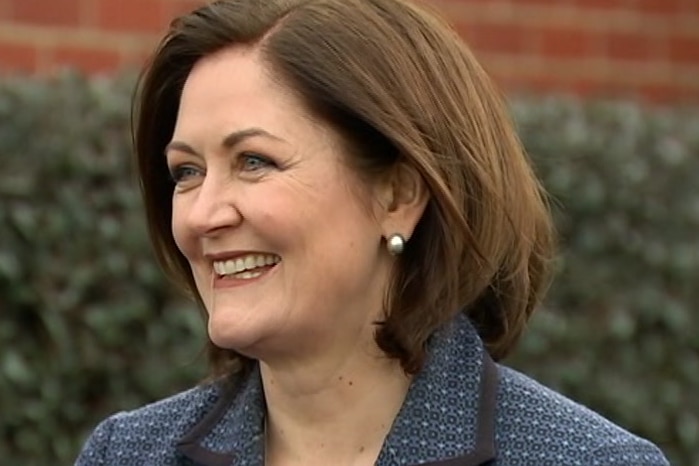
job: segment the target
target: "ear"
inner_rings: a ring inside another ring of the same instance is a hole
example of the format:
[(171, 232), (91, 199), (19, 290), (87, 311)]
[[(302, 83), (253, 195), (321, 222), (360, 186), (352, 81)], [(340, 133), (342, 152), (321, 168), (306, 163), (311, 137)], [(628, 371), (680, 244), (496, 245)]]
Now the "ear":
[(385, 179), (381, 186), (378, 195), (380, 211), (378, 217), (383, 234), (386, 238), (395, 233), (401, 234), (406, 240), (410, 239), (417, 224), (423, 214), (430, 196), (424, 179), (414, 167), (406, 163), (398, 163)]

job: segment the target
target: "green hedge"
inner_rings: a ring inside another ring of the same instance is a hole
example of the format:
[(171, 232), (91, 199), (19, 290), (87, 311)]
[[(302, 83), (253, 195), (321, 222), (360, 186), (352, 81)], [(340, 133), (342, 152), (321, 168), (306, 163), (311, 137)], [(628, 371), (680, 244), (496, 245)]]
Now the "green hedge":
[(562, 240), (561, 267), (546, 304), (550, 311), (539, 313), (513, 362), (542, 381), (591, 406), (634, 431), (656, 441), (670, 456), (673, 464), (699, 464), (699, 242), (699, 109), (645, 110), (631, 103), (581, 103), (553, 99), (516, 103), (514, 109), (524, 141), (554, 199), (557, 224)]
[[(133, 78), (87, 80), (72, 74), (51, 80), (4, 79), (0, 84), (0, 197), (0, 419), (0, 456), (5, 464), (39, 465), (70, 464), (93, 424), (115, 410), (135, 407), (189, 386), (204, 374), (203, 326), (197, 311), (163, 280), (147, 244), (129, 149), (128, 112)], [(699, 456), (699, 324), (694, 307), (699, 301), (699, 144), (699, 111), (650, 111), (625, 103), (582, 103), (560, 99), (517, 100), (513, 107), (526, 145), (555, 201), (557, 221), (562, 237), (560, 271), (544, 310), (538, 314), (511, 363), (661, 445), (675, 464), (698, 464)]]

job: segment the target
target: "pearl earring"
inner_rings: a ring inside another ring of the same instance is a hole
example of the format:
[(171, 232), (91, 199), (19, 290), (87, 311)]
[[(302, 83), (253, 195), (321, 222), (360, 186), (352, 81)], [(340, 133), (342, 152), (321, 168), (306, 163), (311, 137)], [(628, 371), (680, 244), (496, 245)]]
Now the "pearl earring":
[(406, 242), (404, 238), (401, 234), (396, 233), (391, 235), (387, 239), (387, 248), (388, 252), (392, 255), (397, 255), (401, 254), (404, 250)]

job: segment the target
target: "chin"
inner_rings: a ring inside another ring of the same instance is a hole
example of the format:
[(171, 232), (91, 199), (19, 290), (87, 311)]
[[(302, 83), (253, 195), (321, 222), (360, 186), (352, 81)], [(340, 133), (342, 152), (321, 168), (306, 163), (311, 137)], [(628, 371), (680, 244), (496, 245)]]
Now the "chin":
[(209, 338), (213, 344), (222, 349), (234, 351), (249, 358), (256, 359), (262, 359), (264, 355), (268, 355), (275, 343), (279, 343), (278, 338), (280, 336), (278, 327), (267, 325), (263, 322), (258, 321), (252, 322), (238, 321), (234, 322), (228, 321), (224, 322), (213, 319), (209, 321), (208, 330)]
[(256, 346), (257, 342), (261, 339), (262, 335), (260, 331), (252, 328), (229, 322), (217, 322), (210, 320), (208, 327), (208, 334), (210, 339), (213, 344), (223, 349), (233, 350), (244, 354), (246, 349)]

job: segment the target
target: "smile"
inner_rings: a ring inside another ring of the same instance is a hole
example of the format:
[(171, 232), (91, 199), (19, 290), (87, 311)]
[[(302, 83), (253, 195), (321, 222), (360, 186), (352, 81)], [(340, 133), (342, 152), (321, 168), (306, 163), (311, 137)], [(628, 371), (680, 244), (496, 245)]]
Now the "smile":
[(213, 269), (220, 278), (231, 278), (243, 280), (253, 279), (259, 277), (272, 267), (282, 260), (279, 256), (272, 254), (247, 254), (249, 255), (240, 256), (236, 258), (223, 261), (213, 261)]

